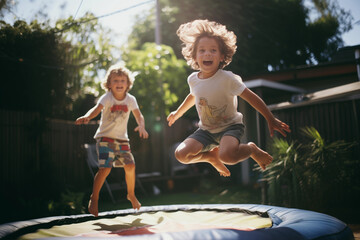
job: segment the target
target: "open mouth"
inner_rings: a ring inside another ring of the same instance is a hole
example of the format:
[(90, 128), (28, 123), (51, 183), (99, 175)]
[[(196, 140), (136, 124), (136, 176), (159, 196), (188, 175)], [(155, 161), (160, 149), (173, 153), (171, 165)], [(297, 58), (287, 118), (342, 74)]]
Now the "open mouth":
[(203, 61), (203, 63), (205, 66), (209, 66), (212, 65), (213, 61)]

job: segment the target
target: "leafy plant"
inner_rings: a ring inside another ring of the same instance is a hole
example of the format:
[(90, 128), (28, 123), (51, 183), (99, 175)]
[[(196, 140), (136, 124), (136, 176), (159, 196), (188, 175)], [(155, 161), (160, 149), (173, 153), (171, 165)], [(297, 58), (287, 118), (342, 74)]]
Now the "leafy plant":
[[(117, 51), (112, 43), (109, 30), (103, 27), (97, 21), (90, 12), (75, 21), (73, 17), (57, 20), (55, 28), (49, 26), (49, 22), (40, 23), (36, 19), (30, 23), (18, 20), (12, 26), (0, 20), (0, 55), (2, 79), (11, 79), (11, 81), (4, 81), (0, 93), (0, 107), (7, 109), (33, 111), (38, 112), (46, 117), (67, 118), (73, 119), (88, 110), (81, 109), (81, 113), (73, 113), (74, 106), (81, 104), (83, 98), (89, 93), (96, 95), (100, 88), (98, 76), (117, 60), (113, 57)], [(13, 87), (14, 82), (25, 87), (18, 90), (18, 97), (14, 99), (10, 91)], [(81, 102), (77, 103), (78, 98)]]
[(283, 139), (274, 139), (270, 152), (274, 158), (273, 162), (269, 165), (264, 173), (264, 178), (269, 184), (269, 200), (271, 204), (283, 205), (290, 207), (300, 207), (311, 208), (319, 210), (339, 204), (345, 199), (345, 186), (351, 185), (351, 179), (355, 174), (352, 170), (357, 161), (352, 160), (349, 154), (351, 149), (355, 144), (340, 140), (332, 142), (327, 142), (314, 127), (306, 127), (301, 129), (304, 137), (304, 139), (288, 142)]
[[(297, 201), (299, 200), (299, 180), (301, 177), (301, 173), (302, 171), (299, 156), (299, 151), (300, 145), (298, 145), (294, 142), (289, 143), (285, 140), (277, 138), (275, 138), (271, 150), (274, 159), (273, 163), (268, 166), (266, 171), (264, 174), (264, 179), (270, 183), (269, 190), (269, 202), (279, 203), (282, 199), (285, 205), (297, 205)], [(294, 194), (287, 194), (291, 192)]]
[(76, 214), (85, 213), (85, 209), (83, 203), (85, 193), (81, 192), (72, 192), (68, 190), (67, 192), (61, 193), (61, 196), (59, 201), (51, 201), (48, 205), (49, 212), (53, 214), (54, 215), (65, 215)]
[[(179, 26), (184, 23), (196, 19), (209, 19), (223, 24), (238, 36), (237, 48), (237, 54), (234, 55), (232, 63), (228, 66), (229, 70), (240, 73), (244, 77), (267, 71), (291, 68), (295, 66), (328, 61), (338, 48), (343, 46), (341, 35), (351, 29), (352, 18), (349, 12), (344, 10), (338, 5), (336, 0), (311, 0), (307, 1), (295, 0), (260, 0), (256, 1), (248, 0), (234, 0), (220, 2), (216, 0), (181, 0), (160, 0), (161, 12), (161, 20), (162, 42), (172, 47), (178, 57), (182, 59), (181, 48), (181, 43), (175, 33)], [(131, 47), (139, 48), (144, 42), (154, 42), (155, 16), (155, 8), (138, 18), (129, 39), (133, 43)]]
[(133, 88), (130, 93), (136, 96), (141, 110), (149, 124), (155, 126), (160, 120), (164, 116), (168, 115), (171, 110), (178, 106), (185, 97), (188, 91), (188, 87), (186, 83), (187, 75), (187, 67), (186, 62), (182, 59), (177, 59), (172, 48), (165, 45), (160, 45), (158, 46), (154, 43), (145, 43), (140, 50), (125, 49), (122, 57), (125, 62), (127, 67), (132, 71), (137, 73), (136, 79)]
[(307, 127), (302, 129), (302, 131), (308, 142), (302, 146), (302, 154), (304, 165), (304, 173), (303, 192), (305, 192), (304, 199), (308, 205), (311, 205), (319, 209), (327, 206), (324, 205), (332, 205), (343, 202), (342, 193), (347, 185), (351, 185), (352, 167), (355, 163), (355, 161), (351, 161), (349, 153), (351, 148), (356, 144), (340, 140), (332, 142), (325, 141), (314, 127)]

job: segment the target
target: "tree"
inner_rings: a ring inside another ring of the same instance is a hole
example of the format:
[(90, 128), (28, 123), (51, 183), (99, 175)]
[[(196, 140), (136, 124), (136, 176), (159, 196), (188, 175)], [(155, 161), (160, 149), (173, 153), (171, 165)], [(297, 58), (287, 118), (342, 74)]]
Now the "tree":
[(0, 23), (1, 27), (0, 32), (0, 55), (2, 79), (2, 86), (0, 92), (0, 107), (10, 109), (36, 111), (47, 114), (51, 113), (53, 108), (61, 110), (60, 106), (66, 99), (65, 92), (66, 82), (62, 81), (64, 77), (64, 66), (62, 63), (63, 56), (59, 48), (59, 38), (47, 27), (41, 25), (35, 21), (28, 25), (22, 21), (16, 21), (12, 27), (4, 22)]
[(0, 58), (3, 83), (0, 92), (0, 107), (6, 109), (36, 111), (47, 117), (74, 118), (73, 107), (80, 110), (78, 106), (83, 105), (82, 101), (87, 99), (86, 94), (100, 89), (99, 81), (95, 81), (99, 76), (99, 71), (105, 71), (114, 61), (111, 57), (114, 47), (110, 41), (110, 33), (99, 24), (92, 14), (89, 13), (76, 21), (71, 18), (57, 21), (55, 28), (51, 28), (47, 22), (41, 24), (35, 21), (28, 24), (23, 21), (18, 21), (12, 26), (2, 21), (0, 32)]
[[(233, 61), (228, 68), (233, 71), (244, 76), (271, 70), (279, 70), (307, 64), (328, 61), (337, 49), (343, 45), (341, 35), (350, 29), (351, 17), (349, 13), (338, 7), (337, 0), (312, 0), (315, 11), (320, 14), (313, 21), (310, 17), (310, 10), (304, 4), (304, 0), (226, 0), (221, 2), (213, 0), (200, 0), (196, 1), (188, 0), (177, 1), (173, 0), (161, 0), (162, 9), (161, 16), (163, 43), (173, 47), (178, 57), (182, 57), (180, 51), (180, 43), (176, 35), (176, 31), (180, 24), (199, 18), (213, 20), (223, 24), (237, 35), (237, 52), (234, 56)], [(147, 41), (153, 41), (154, 29), (154, 15), (151, 11), (148, 16), (141, 19), (135, 27), (129, 41), (135, 44), (131, 46), (137, 48)]]
[(10, 10), (12, 6), (10, 5), (15, 5), (16, 3), (17, 2), (13, 2), (8, 0), (0, 0), (0, 16), (2, 17), (4, 16), (4, 12), (6, 11), (10, 11)]
[(351, 30), (351, 22), (353, 18), (350, 14), (339, 7), (337, 1), (323, 0), (313, 0), (314, 7), (318, 13), (318, 17), (313, 21), (309, 23), (309, 30), (308, 37), (309, 47), (313, 54), (315, 59), (320, 62), (324, 62), (329, 61), (334, 52), (336, 52), (339, 47), (343, 46), (343, 41), (340, 36), (347, 31)]
[(160, 121), (164, 115), (166, 115), (185, 98), (188, 87), (186, 83), (187, 76), (186, 67), (186, 61), (177, 59), (172, 48), (165, 45), (156, 46), (156, 43), (145, 43), (140, 50), (128, 50), (128, 48), (124, 48), (122, 57), (129, 69), (137, 74), (135, 83), (131, 93), (135, 95), (138, 101), (141, 110), (147, 120), (152, 122)]
[[(88, 110), (90, 105), (94, 105), (94, 97), (90, 96), (98, 96), (105, 91), (100, 87), (101, 77), (112, 64), (119, 60), (112, 57), (116, 48), (112, 43), (110, 38), (112, 35), (110, 31), (99, 24), (95, 16), (91, 13), (87, 13), (83, 16), (75, 21), (72, 16), (67, 19), (61, 19), (56, 22), (54, 31), (59, 34), (64, 45), (63, 49), (66, 56), (66, 63), (67, 85), (66, 94), (73, 100), (69, 106), (68, 116), (72, 119)], [(75, 109), (74, 114), (70, 114), (72, 109)], [(92, 102), (88, 102), (89, 98), (93, 100)]]

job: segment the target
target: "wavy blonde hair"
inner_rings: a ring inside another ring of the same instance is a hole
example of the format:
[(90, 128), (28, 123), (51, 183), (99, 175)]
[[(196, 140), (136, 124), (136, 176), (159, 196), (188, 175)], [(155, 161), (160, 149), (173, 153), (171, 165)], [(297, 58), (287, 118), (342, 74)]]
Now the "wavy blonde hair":
[(111, 78), (113, 75), (122, 76), (126, 76), (128, 80), (128, 87), (127, 92), (131, 89), (135, 80), (135, 79), (131, 71), (124, 66), (124, 64), (116, 64), (114, 65), (113, 65), (108, 69), (106, 74), (104, 78), (102, 79), (101, 83), (101, 87), (106, 90), (109, 91), (110, 89), (109, 87)]
[(195, 59), (196, 59), (196, 53), (199, 40), (204, 37), (212, 38), (216, 40), (219, 46), (220, 52), (224, 55), (224, 59), (219, 65), (219, 69), (221, 69), (228, 65), (232, 60), (232, 58), (236, 51), (236, 35), (231, 31), (227, 30), (225, 26), (213, 21), (211, 21), (207, 20), (196, 20), (180, 25), (176, 33), (180, 39), (183, 43), (182, 53), (188, 65), (192, 67), (195, 70), (199, 70), (199, 66)]

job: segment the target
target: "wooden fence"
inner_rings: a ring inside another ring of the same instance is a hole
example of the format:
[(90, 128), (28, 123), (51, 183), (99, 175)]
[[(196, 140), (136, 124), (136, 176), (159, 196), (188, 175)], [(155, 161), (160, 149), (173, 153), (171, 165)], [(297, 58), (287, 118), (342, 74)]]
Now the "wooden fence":
[[(62, 192), (67, 189), (78, 191), (88, 190), (92, 185), (92, 178), (86, 164), (86, 154), (83, 148), (84, 143), (95, 143), (93, 136), (98, 126), (96, 122), (79, 126), (70, 121), (43, 119), (37, 113), (0, 110), (0, 186), (3, 192), (10, 192), (15, 196), (34, 193), (34, 189), (47, 195)], [(292, 129), (291, 138), (296, 139), (300, 136), (300, 127), (313, 126), (318, 130), (324, 139), (331, 141), (342, 139), (348, 141), (355, 141), (359, 143), (359, 133), (360, 99), (356, 100), (340, 101), (309, 105), (301, 107), (278, 110), (273, 110), (274, 114), (286, 123), (290, 124)], [(192, 123), (185, 119), (180, 119), (170, 128), (163, 124), (161, 131), (154, 129), (151, 123), (146, 125), (150, 135), (149, 139), (145, 140), (139, 138), (138, 134), (133, 132), (133, 126), (129, 125), (129, 134), (132, 151), (135, 157), (137, 169), (137, 173), (159, 172), (164, 176), (169, 176), (171, 167), (171, 161), (169, 161), (170, 148), (174, 143), (184, 140), (194, 129)], [(360, 154), (359, 144), (354, 150), (354, 157), (358, 158)], [(263, 135), (268, 136), (265, 132)]]
[(298, 139), (301, 135), (300, 128), (308, 126), (312, 126), (316, 128), (324, 139), (328, 141), (344, 140), (350, 142), (355, 142), (360, 143), (360, 124), (359, 120), (360, 114), (360, 100), (343, 100), (309, 105), (272, 111), (281, 120), (291, 125), (292, 131), (290, 135), (293, 139)]
[[(355, 173), (360, 173), (360, 124), (359, 120), (360, 114), (360, 99), (342, 99), (334, 101), (330, 101), (321, 103), (309, 104), (309, 105), (277, 110), (273, 110), (273, 112), (277, 117), (290, 125), (292, 130), (291, 134), (289, 134), (289, 138), (297, 141), (303, 138), (301, 128), (306, 127), (313, 127), (317, 129), (323, 139), (328, 143), (341, 140), (357, 144), (349, 151), (349, 160), (346, 164), (351, 167), (351, 171), (347, 172), (346, 176), (351, 184), (344, 188), (342, 194), (338, 199), (344, 200), (344, 204), (354, 204), (360, 197), (360, 191), (358, 186), (360, 185), (360, 175)], [(341, 176), (334, 175), (333, 178), (341, 178)], [(271, 140), (268, 140), (268, 144), (271, 144)], [(285, 192), (282, 196), (288, 196)]]
[[(92, 186), (92, 178), (86, 164), (86, 154), (83, 147), (84, 143), (95, 143), (93, 136), (98, 126), (97, 122), (92, 122), (87, 125), (75, 125), (74, 122), (41, 118), (37, 113), (0, 110), (0, 188), (9, 190), (13, 193), (21, 195), (31, 188), (41, 188), (45, 192), (58, 192), (66, 189), (81, 190)], [(136, 159), (137, 173), (144, 173), (156, 171), (165, 176), (169, 174), (169, 150), (172, 144), (182, 140), (192, 131), (190, 122), (186, 120), (180, 120), (172, 127), (162, 126), (162, 132), (154, 131), (150, 126), (146, 126), (151, 136), (146, 140), (140, 139), (133, 129), (129, 128), (129, 134), (132, 151)]]

